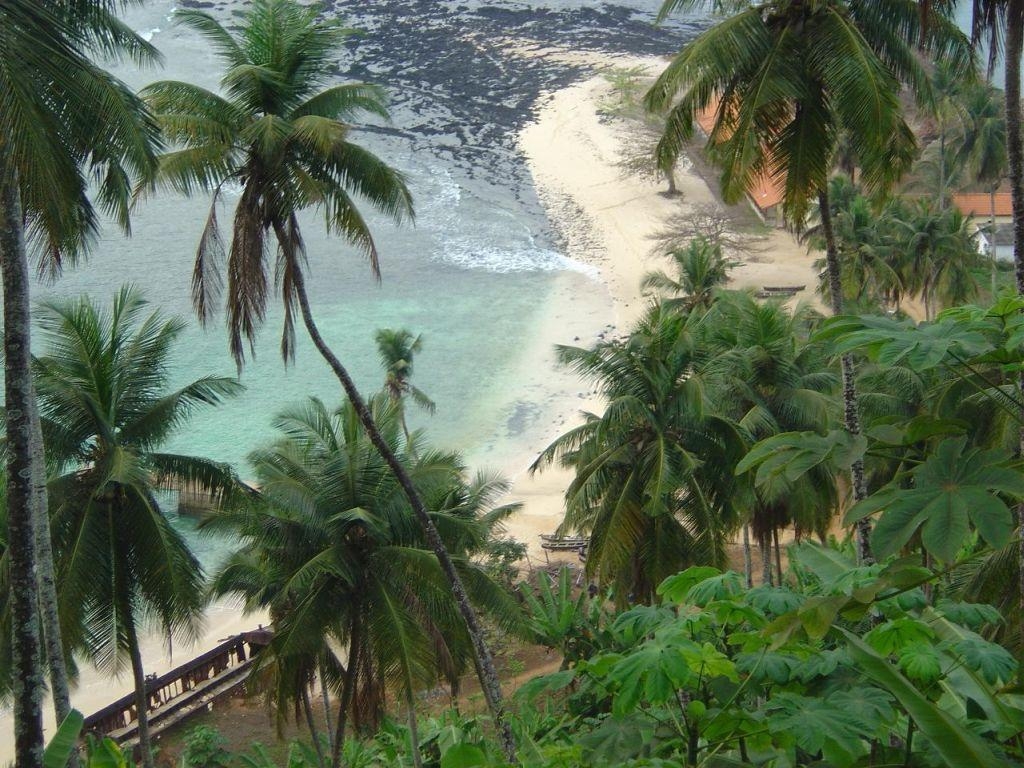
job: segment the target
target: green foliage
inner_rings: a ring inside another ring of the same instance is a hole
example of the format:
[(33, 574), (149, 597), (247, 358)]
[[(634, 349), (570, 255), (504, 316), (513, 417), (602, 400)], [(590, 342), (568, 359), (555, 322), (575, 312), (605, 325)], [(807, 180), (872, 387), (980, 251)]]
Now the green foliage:
[(60, 724), (56, 732), (47, 744), (43, 756), (43, 768), (65, 768), (70, 758), (78, 746), (78, 742), (84, 722), (84, 718), (80, 712), (73, 709)]
[(226, 768), (232, 761), (232, 756), (225, 748), (227, 741), (215, 728), (203, 725), (192, 729), (186, 734), (182, 760), (184, 768)]

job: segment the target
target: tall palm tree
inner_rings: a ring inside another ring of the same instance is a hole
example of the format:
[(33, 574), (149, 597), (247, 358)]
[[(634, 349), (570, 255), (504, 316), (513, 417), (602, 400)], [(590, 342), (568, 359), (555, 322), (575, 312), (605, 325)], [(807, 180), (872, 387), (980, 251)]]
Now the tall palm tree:
[[(770, 0), (746, 7), (701, 34), (676, 56), (645, 96), (649, 110), (667, 113), (666, 125), (656, 150), (660, 168), (677, 157), (693, 134), (696, 115), (716, 104), (715, 124), (707, 140), (712, 158), (722, 168), (722, 193), (727, 202), (736, 203), (758, 179), (768, 177), (783, 183), (783, 216), (797, 231), (803, 228), (809, 206), (816, 200), (820, 211), (833, 313), (843, 313), (841, 269), (831, 220), (828, 181), (836, 157), (838, 136), (844, 135), (861, 169), (861, 183), (871, 190), (886, 190), (909, 166), (916, 152), (916, 141), (904, 118), (898, 94), (903, 82), (923, 96), (930, 96), (928, 79), (913, 50), (915, 46), (947, 58), (956, 71), (967, 71), (971, 62), (966, 39), (934, 3), (921, 10), (912, 0), (889, 0), (883, 4), (861, 0), (819, 0), (809, 3)], [(859, 433), (853, 357), (842, 357), (845, 425), (852, 434)], [(870, 561), (869, 522), (858, 525), (859, 559)], [(700, 0), (664, 0), (659, 19), (676, 10), (700, 6)], [(866, 497), (862, 461), (851, 466), (855, 498)]]
[(225, 97), (187, 83), (164, 81), (147, 87), (145, 94), (170, 140), (184, 147), (163, 157), (157, 181), (189, 195), (202, 189), (213, 193), (210, 215), (198, 248), (192, 295), (200, 318), (208, 320), (217, 298), (224, 245), (216, 220), (217, 199), (224, 183), (239, 183), (243, 189), (235, 212), (232, 238), (227, 251), (227, 314), (231, 350), (239, 365), (258, 331), (269, 299), (268, 251), (276, 247), (275, 263), (285, 310), (281, 350), (287, 361), (294, 351), (294, 314), (297, 306), (313, 344), (338, 379), (373, 442), (395, 474), (444, 569), (474, 643), (483, 690), (509, 761), (515, 758), (515, 741), (503, 715), (503, 697), (492, 657), (461, 579), (406, 471), (379, 432), (350, 375), (316, 327), (305, 286), (305, 259), (297, 212), (314, 206), (325, 212), (328, 231), (338, 233), (368, 255), (373, 273), (379, 276), (378, 252), (372, 234), (352, 199), (354, 193), (397, 221), (412, 217), (412, 199), (402, 176), (371, 153), (349, 140), (352, 128), (346, 121), (364, 113), (387, 116), (379, 88), (355, 82), (325, 87), (335, 71), (337, 45), (347, 31), (333, 23), (317, 21), (318, 6), (303, 6), (295, 0), (253, 0), (234, 36), (209, 14), (197, 11), (178, 12), (178, 20), (204, 35), (228, 67), (222, 81)]
[(688, 243), (685, 248), (673, 250), (668, 255), (672, 259), (676, 274), (675, 278), (660, 270), (648, 272), (641, 282), (641, 290), (651, 290), (670, 295), (661, 302), (669, 306), (680, 306), (685, 312), (697, 308), (708, 309), (711, 305), (714, 290), (728, 283), (730, 270), (740, 263), (724, 256), (721, 244), (711, 244), (706, 238), (698, 237)]
[(655, 304), (625, 341), (602, 342), (592, 349), (558, 347), (559, 362), (597, 383), (608, 404), (602, 415), (586, 414), (586, 422), (557, 438), (541, 454), (530, 470), (534, 472), (556, 461), (575, 470), (575, 477), (566, 492), (566, 513), (559, 532), (577, 532), (590, 537), (586, 563), (587, 571), (612, 588), (619, 603), (653, 600), (655, 587), (664, 578), (692, 564), (724, 565), (726, 537), (738, 528), (732, 500), (735, 481), (731, 471), (742, 454), (742, 435), (713, 409), (714, 397), (693, 367), (699, 355), (698, 334), (702, 313), (684, 314)]
[[(748, 446), (782, 432), (827, 431), (836, 413), (838, 380), (822, 347), (807, 342), (818, 316), (805, 306), (791, 312), (779, 302), (760, 303), (747, 293), (729, 292), (718, 301), (706, 319), (700, 346), (704, 359), (697, 367), (704, 378), (715, 381), (716, 405), (720, 412), (736, 423)], [(799, 532), (824, 535), (838, 506), (837, 482), (827, 469), (819, 467), (794, 482), (768, 488), (741, 487), (750, 522), (761, 549), (765, 584), (773, 582), (770, 553), (775, 548), (775, 581), (782, 583), (779, 529), (794, 524)]]
[(169, 352), (185, 325), (179, 320), (163, 320), (157, 312), (142, 318), (146, 303), (132, 288), (122, 288), (109, 309), (101, 310), (84, 299), (43, 304), (39, 323), (49, 352), (33, 361), (45, 438), (60, 475), (51, 482), (50, 500), (60, 594), (61, 617), (72, 644), (86, 651), (99, 665), (118, 670), (126, 654), (133, 674), (141, 754), (147, 768), (153, 765), (146, 713), (148, 704), (138, 634), (140, 625), (152, 619), (169, 636), (192, 636), (203, 606), (203, 570), (183, 539), (163, 515), (155, 494), (161, 487), (194, 488), (209, 492), (214, 503), (223, 503), (241, 493), (230, 467), (203, 458), (160, 452), (160, 445), (200, 407), (214, 405), (242, 389), (235, 379), (204, 377), (175, 390), (167, 389)]
[[(334, 741), (335, 760), (343, 745), (347, 721), (360, 730), (374, 730), (382, 717), (388, 686), (401, 691), (408, 707), (414, 761), (419, 765), (414, 692), (441, 677), (455, 683), (472, 658), (472, 646), (437, 559), (429, 549), (400, 486), (370, 441), (351, 403), (332, 410), (313, 398), (304, 405), (285, 412), (275, 422), (284, 437), (251, 455), (264, 501), (259, 505), (212, 516), (203, 525), (240, 537), (244, 547), (229, 558), (214, 581), (215, 592), (244, 594), (247, 606), (270, 610), (277, 634), (261, 663), (280, 713), (297, 698), (308, 712), (308, 687), (314, 669), (327, 656), (341, 683)], [(483, 548), (495, 527), (514, 507), (489, 507), (506, 486), (488, 477), (468, 482), (458, 456), (414, 448), (403, 440), (397, 405), (383, 393), (369, 402), (382, 433), (431, 505), (431, 514), (478, 606), (494, 612), (507, 630), (516, 612), (514, 602), (467, 557)], [(344, 664), (334, 656), (334, 646), (346, 649)]]
[[(142, 105), (125, 86), (94, 63), (94, 54), (106, 59), (127, 56), (144, 62), (155, 59), (155, 50), (112, 15), (117, 7), (131, 3), (112, 0), (5, 0), (0, 6), (0, 264), (3, 274), (6, 429), (8, 442), (9, 508), (12, 607), (16, 637), (13, 648), (15, 743), (17, 765), (39, 765), (43, 747), (40, 703), (42, 688), (37, 607), (41, 602), (47, 658), (57, 718), (61, 721), (71, 709), (50, 574), (45, 570), (52, 559), (44, 550), (37, 557), (32, 544), (45, 548), (50, 537), (32, 534), (33, 484), (39, 488), (41, 473), (36, 466), (42, 453), (32, 427), (35, 400), (31, 392), (28, 247), (39, 251), (42, 268), (53, 269), (84, 251), (98, 224), (88, 190), (89, 182), (96, 183), (94, 198), (127, 228), (129, 192), (132, 178), (149, 171), (153, 164), (157, 131)], [(45, 526), (45, 511), (36, 492), (36, 529)], [(40, 569), (39, 597), (32, 578)]]
[(411, 398), (415, 404), (432, 414), (436, 408), (435, 402), (421, 390), (412, 384), (410, 379), (413, 373), (413, 358), (422, 348), (422, 335), (414, 335), (406, 329), (379, 329), (375, 335), (375, 341), (378, 348), (380, 362), (385, 372), (384, 389), (390, 399), (397, 407), (402, 428), (408, 444), (410, 436), (406, 420), (404, 405), (406, 398)]

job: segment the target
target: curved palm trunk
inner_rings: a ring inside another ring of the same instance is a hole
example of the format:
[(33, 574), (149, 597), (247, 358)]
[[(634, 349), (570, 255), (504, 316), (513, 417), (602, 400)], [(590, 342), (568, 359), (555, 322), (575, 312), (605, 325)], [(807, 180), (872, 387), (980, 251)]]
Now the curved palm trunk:
[(504, 715), (503, 694), (491, 654), (484, 639), (481, 626), (457, 571), (407, 472), (382, 437), (370, 412), (348, 373), (321, 336), (312, 315), (301, 269), (295, 268), (292, 275), (295, 294), (298, 299), (305, 326), (315, 346), (335, 374), (356, 411), (371, 441), (388, 465), (408, 499), (413, 512), (424, 531), (428, 544), (437, 557), (450, 585), (461, 615), (466, 624), (478, 663), (480, 682), (502, 744), (504, 753), (510, 762), (516, 762), (516, 749), (514, 737)]
[(8, 445), (7, 472), (7, 491), (9, 578), (12, 631), (12, 706), (14, 718), (15, 765), (19, 768), (35, 768), (42, 764), (44, 741), (42, 721), (42, 697), (45, 684), (42, 671), (33, 515), (33, 466), (31, 417), (34, 407), (30, 368), (30, 342), (29, 275), (20, 195), (16, 173), (9, 163), (6, 147), (0, 145), (0, 266), (2, 271), (5, 369), (6, 437)]
[[(58, 610), (58, 604), (52, 546), (49, 524), (45, 453), (38, 408), (33, 407), (30, 416), (31, 421), (33, 466), (33, 520), (38, 573), (37, 574), (42, 632), (50, 680), (51, 693), (57, 724), (61, 723), (71, 711), (69, 684)], [(73, 750), (68, 762), (70, 768), (77, 768), (79, 761), (78, 753)]]
[[(822, 231), (826, 245), (826, 263), (831, 299), (831, 306), (834, 316), (843, 313), (843, 297), (839, 259), (832, 223), (829, 197), (827, 189), (821, 189), (818, 196)], [(850, 435), (859, 435), (861, 431), (856, 389), (854, 360), (850, 353), (841, 356), (841, 365), (845, 428)], [(867, 519), (861, 519), (856, 525), (858, 562), (865, 564), (874, 562), (870, 544), (871, 522)], [(850, 466), (854, 497), (857, 502), (867, 497), (867, 490), (862, 459), (858, 459)]]
[(122, 609), (127, 642), (130, 658), (134, 684), (134, 690), (138, 729), (141, 764), (146, 768), (154, 768), (154, 764), (149, 731), (148, 712), (148, 697), (146, 691), (146, 684), (145, 675), (134, 618), (125, 600)]

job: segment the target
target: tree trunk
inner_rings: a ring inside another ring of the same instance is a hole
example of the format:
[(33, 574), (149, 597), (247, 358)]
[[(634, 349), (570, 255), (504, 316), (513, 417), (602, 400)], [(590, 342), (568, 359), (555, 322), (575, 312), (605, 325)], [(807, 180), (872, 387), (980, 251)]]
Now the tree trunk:
[(781, 548), (778, 528), (774, 528), (773, 533), (775, 557), (776, 569), (776, 585), (781, 587), (783, 584), (783, 574), (781, 556)]
[(408, 713), (408, 720), (410, 735), (410, 749), (414, 768), (422, 768), (423, 764), (420, 752), (420, 743), (419, 739), (417, 718), (415, 704), (415, 696), (410, 675), (406, 669), (406, 684), (405, 688)]
[(765, 586), (771, 586), (773, 581), (772, 575), (771, 558), (771, 547), (770, 538), (767, 533), (763, 533), (759, 538), (759, 547), (762, 564), (762, 584)]
[(349, 636), (349, 651), (338, 710), (337, 723), (332, 748), (332, 768), (340, 768), (345, 739), (345, 733), (348, 714), (358, 679), (359, 648), (362, 641), (361, 630), (360, 606), (356, 605), (353, 610), (353, 616)]
[(146, 690), (146, 682), (134, 617), (125, 599), (121, 606), (133, 676), (141, 763), (144, 768), (154, 768), (154, 764), (149, 731), (148, 712), (148, 698)]
[(310, 733), (312, 744), (317, 757), (320, 768), (325, 768), (326, 764), (319, 732), (316, 727), (312, 711), (309, 694), (309, 687), (304, 683), (301, 690), (301, 705), (306, 722), (307, 727)]
[[(33, 518), (37, 565), (37, 576), (40, 606), (41, 628), (50, 680), (50, 687), (57, 725), (67, 717), (71, 710), (69, 682), (58, 610), (58, 603), (52, 545), (49, 522), (45, 451), (38, 408), (33, 407), (30, 415), (33, 463)], [(72, 751), (69, 761), (70, 768), (77, 768), (79, 761), (78, 751)], [(33, 402), (36, 397), (33, 389)]]
[(1014, 243), (1014, 260), (1018, 293), (1024, 294), (1024, 142), (1022, 142), (1020, 70), (1022, 49), (1024, 45), (1024, 0), (1008, 0), (1007, 23), (1005, 42), (1005, 98), (1008, 160), (1012, 203)]
[(319, 674), (322, 704), (324, 711), (325, 731), (328, 742), (328, 747), (332, 755), (334, 746), (334, 735), (331, 718), (330, 709), (330, 699), (326, 677), (323, 671), (323, 664), (319, 664)]
[[(1021, 122), (1021, 56), (1024, 49), (1024, 0), (1008, 0), (1005, 45), (1005, 95), (1007, 146), (1013, 217), (1013, 253), (1016, 282), (1018, 294), (1024, 295), (1024, 141)], [(1020, 535), (1018, 563), (1019, 577), (1018, 589), (1021, 612), (1024, 617), (1024, 535)], [(1024, 505), (1017, 505), (1019, 534), (1024, 533)], [(1024, 372), (1018, 375), (1019, 390), (1024, 394)], [(1020, 426), (1019, 443), (1024, 449), (1024, 426)], [(1024, 623), (1020, 630), (1024, 637)]]
[[(841, 315), (843, 311), (843, 296), (839, 258), (832, 224), (828, 189), (822, 189), (819, 193), (819, 203), (822, 231), (826, 245), (826, 265), (831, 297), (831, 307), (834, 315)], [(841, 365), (845, 429), (854, 436), (860, 434), (860, 421), (856, 390), (854, 361), (852, 355), (848, 353), (841, 356)], [(858, 563), (869, 564), (874, 562), (870, 544), (871, 522), (865, 518), (856, 523), (856, 532)], [(867, 497), (867, 489), (862, 458), (851, 465), (851, 476), (854, 498), (857, 502)]]
[(991, 240), (990, 244), (991, 252), (991, 301), (995, 301), (997, 293), (998, 248), (996, 237), (996, 194), (997, 188), (994, 183), (990, 190), (990, 232)]
[(15, 169), (11, 166), (5, 146), (0, 144), (0, 265), (2, 270), (4, 339), (7, 460), (7, 495), (9, 578), (12, 637), (12, 668), (11, 675), (15, 762), (16, 768), (36, 768), (42, 764), (44, 741), (41, 704), (45, 684), (42, 667), (33, 515), (33, 466), (31, 417), (34, 407), (30, 367), (30, 282), (20, 196)]
[(752, 556), (749, 524), (744, 524), (743, 529), (743, 542), (744, 564), (745, 582), (748, 589), (753, 587), (753, 571)]
[(490, 651), (483, 636), (482, 628), (455, 567), (408, 473), (382, 437), (368, 408), (346, 370), (321, 336), (312, 315), (301, 270), (297, 266), (293, 271), (293, 284), (307, 330), (315, 346), (335, 374), (358, 415), (371, 441), (388, 465), (404, 492), (428, 542), (449, 582), (460, 613), (465, 623), (472, 642), (480, 673), (480, 683), (493, 718), (506, 758), (511, 762), (516, 762), (516, 748), (514, 736), (505, 717), (502, 691)]

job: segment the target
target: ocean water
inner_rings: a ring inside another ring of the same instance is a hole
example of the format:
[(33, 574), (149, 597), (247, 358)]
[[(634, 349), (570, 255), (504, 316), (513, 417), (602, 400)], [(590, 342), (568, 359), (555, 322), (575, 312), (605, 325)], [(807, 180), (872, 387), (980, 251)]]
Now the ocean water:
[[(596, 270), (565, 257), (516, 148), (516, 136), (542, 93), (567, 85), (586, 73), (560, 56), (527, 55), (532, 48), (631, 54), (668, 54), (708, 23), (687, 18), (660, 29), (651, 23), (658, 3), (635, 0), (614, 4), (564, 0), (533, 2), (382, 1), (329, 3), (324, 10), (362, 31), (338, 53), (338, 77), (378, 82), (389, 90), (393, 120), (360, 128), (357, 140), (406, 173), (416, 203), (416, 225), (399, 228), (370, 214), (382, 258), (383, 282), (376, 285), (364, 260), (341, 240), (325, 237), (322, 222), (313, 211), (300, 217), (311, 263), (308, 281), (314, 312), (323, 334), (367, 394), (383, 381), (372, 336), (375, 328), (403, 327), (424, 335), (424, 349), (416, 358), (415, 383), (437, 402), (436, 416), (411, 412), (412, 425), (424, 428), (432, 444), (462, 451), (470, 463), (512, 473), (522, 470), (523, 456), (542, 447), (552, 435), (554, 411), (567, 393), (583, 385), (551, 367), (549, 344), (538, 350), (534, 332), (558, 310), (565, 343), (588, 343), (611, 320), (610, 300)], [(191, 262), (210, 200), (160, 193), (137, 206), (130, 239), (107, 226), (88, 261), (35, 291), (38, 298), (84, 294), (107, 302), (124, 282), (134, 283), (165, 315), (189, 315)], [(299, 327), (296, 363), (285, 368), (278, 353), (282, 313), (273, 303), (254, 355), (240, 375), (246, 393), (218, 408), (201, 410), (166, 448), (233, 463), (244, 477), (251, 476), (246, 454), (273, 437), (272, 415), (310, 395), (340, 403), (340, 388)], [(155, 0), (125, 13), (127, 23), (161, 49), (165, 64), (158, 70), (111, 66), (128, 83), (138, 88), (156, 79), (183, 79), (216, 90), (223, 69), (200, 36), (173, 23), (174, 0)], [(208, 374), (235, 375), (222, 318), (204, 330), (192, 322), (177, 348), (173, 366), (174, 385)], [(246, 3), (177, 1), (178, 6), (202, 7), (230, 24)], [(225, 549), (222, 543), (196, 540), (202, 558), (211, 566)], [(218, 214), (229, 225), (234, 192), (228, 190)]]

